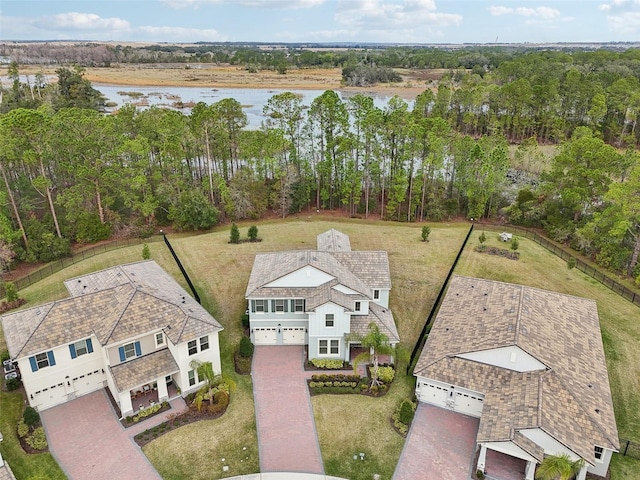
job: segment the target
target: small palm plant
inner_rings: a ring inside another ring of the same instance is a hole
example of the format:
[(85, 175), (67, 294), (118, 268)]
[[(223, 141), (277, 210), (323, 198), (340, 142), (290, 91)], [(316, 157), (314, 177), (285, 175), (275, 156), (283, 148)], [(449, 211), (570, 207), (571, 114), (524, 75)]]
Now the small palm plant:
[(580, 458), (580, 459), (573, 461), (568, 454), (547, 455), (537, 468), (535, 475), (536, 480), (570, 480), (576, 476), (584, 466), (584, 460)]
[(388, 336), (381, 331), (376, 323), (372, 322), (368, 325), (369, 333), (361, 338), (361, 345), (367, 350), (358, 355), (354, 360), (353, 364), (355, 373), (357, 369), (357, 365), (364, 361), (368, 361), (372, 364), (371, 373), (371, 386), (378, 386), (382, 383), (379, 379), (379, 355), (395, 355), (400, 351), (390, 344)]
[(197, 370), (198, 378), (206, 381), (205, 385), (196, 392), (193, 403), (200, 412), (204, 401), (209, 401), (210, 406), (214, 404), (214, 397), (216, 393), (221, 391), (229, 395), (231, 391), (235, 390), (236, 385), (232, 378), (222, 374), (216, 374), (214, 370), (211, 362), (202, 362), (198, 360), (193, 360), (190, 364), (191, 369)]

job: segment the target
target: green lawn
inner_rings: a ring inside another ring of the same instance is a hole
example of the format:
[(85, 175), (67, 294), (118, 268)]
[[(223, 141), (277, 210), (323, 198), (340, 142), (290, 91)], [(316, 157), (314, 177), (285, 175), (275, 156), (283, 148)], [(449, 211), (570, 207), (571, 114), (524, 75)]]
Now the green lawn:
[[(420, 242), (421, 225), (314, 217), (258, 223), (260, 243), (229, 244), (229, 227), (220, 228), (213, 232), (194, 236), (170, 236), (173, 245), (195, 283), (204, 304), (225, 328), (220, 337), (224, 372), (232, 372), (232, 355), (242, 333), (240, 318), (246, 307), (244, 293), (256, 252), (315, 248), (316, 235), (334, 227), (349, 235), (353, 250), (375, 249), (388, 251), (393, 285), (390, 302), (404, 346), (411, 350), (468, 228), (468, 224), (433, 224), (429, 242)], [(530, 285), (596, 299), (601, 320), (620, 436), (640, 440), (640, 350), (636, 346), (640, 338), (640, 310), (581, 272), (567, 269), (566, 263), (529, 240), (520, 239), (521, 258), (518, 262), (473, 252), (480, 231), (476, 229), (455, 273)], [(399, 402), (411, 395), (414, 380), (403, 375), (401, 370), (389, 394), (380, 398), (325, 395), (313, 397), (312, 404), (327, 474), (354, 479), (370, 479), (375, 472), (389, 478), (393, 472), (404, 441), (390, 426), (389, 417)], [(251, 377), (236, 377), (238, 384), (227, 413), (219, 419), (188, 425), (172, 432), (147, 445), (143, 450), (164, 478), (218, 478), (257, 471), (259, 466)], [(20, 292), (32, 305), (67, 296), (61, 281), (67, 278), (121, 263), (140, 260), (142, 247), (136, 246), (106, 253), (72, 266)], [(640, 462), (616, 457), (612, 465), (612, 480), (640, 479)], [(152, 258), (187, 287), (163, 243), (150, 243)], [(0, 417), (5, 438), (10, 424), (18, 420), (5, 405), (8, 397), (4, 392), (0, 397)], [(11, 465), (25, 463), (5, 440), (0, 447)], [(40, 472), (35, 459), (18, 479)], [(500, 245), (495, 232), (487, 232), (488, 244)], [(353, 454), (365, 452), (365, 461), (353, 462)], [(231, 468), (228, 472), (222, 473), (222, 457)], [(240, 224), (241, 235), (245, 237), (248, 224)]]

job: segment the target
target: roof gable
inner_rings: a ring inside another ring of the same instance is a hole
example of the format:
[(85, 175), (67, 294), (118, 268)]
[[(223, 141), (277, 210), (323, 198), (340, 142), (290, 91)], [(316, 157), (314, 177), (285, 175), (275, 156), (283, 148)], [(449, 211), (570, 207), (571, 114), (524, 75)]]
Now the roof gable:
[(283, 287), (287, 288), (302, 287), (316, 287), (332, 280), (334, 277), (310, 265), (307, 265), (266, 284), (263, 286), (268, 288), (275, 287)]

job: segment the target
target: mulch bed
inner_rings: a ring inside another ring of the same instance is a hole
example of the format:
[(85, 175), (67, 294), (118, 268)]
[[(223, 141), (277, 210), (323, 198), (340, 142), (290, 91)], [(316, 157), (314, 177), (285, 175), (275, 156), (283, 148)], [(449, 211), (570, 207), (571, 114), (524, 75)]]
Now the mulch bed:
[[(39, 450), (35, 449), (29, 445), (26, 441), (28, 435), (24, 437), (20, 437), (16, 431), (16, 435), (22, 448), (25, 453), (29, 454), (33, 454), (48, 453), (49, 451), (48, 446), (43, 449)], [(39, 423), (32, 428), (35, 430), (35, 428), (42, 427), (42, 423)]]
[(251, 373), (252, 357), (245, 358), (240, 356), (237, 350), (234, 355), (234, 366), (236, 374), (245, 375), (250, 375)]
[(509, 259), (514, 260), (519, 260), (519, 252), (511, 251), (506, 249), (502, 249), (495, 247), (483, 247), (485, 248), (476, 247), (475, 250), (476, 252), (499, 256)]
[(169, 415), (169, 418), (163, 423), (135, 435), (134, 442), (141, 447), (167, 433), (177, 428), (202, 420), (212, 420), (221, 417), (226, 411), (228, 404), (223, 410), (213, 413), (209, 412), (205, 406), (199, 413), (195, 407), (190, 406), (188, 410), (182, 413)]
[(120, 422), (125, 428), (128, 428), (139, 424), (145, 421), (154, 417), (159, 414), (171, 409), (172, 408), (169, 402), (167, 401), (161, 403), (161, 408), (152, 414), (145, 417), (141, 417), (137, 422), (132, 421), (127, 421), (127, 418), (133, 418), (134, 415), (127, 417), (123, 418)]

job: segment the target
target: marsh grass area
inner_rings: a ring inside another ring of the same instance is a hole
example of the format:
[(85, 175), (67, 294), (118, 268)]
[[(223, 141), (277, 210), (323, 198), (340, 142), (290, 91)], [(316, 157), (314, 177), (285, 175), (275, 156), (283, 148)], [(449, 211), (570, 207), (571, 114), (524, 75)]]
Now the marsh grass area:
[[(123, 64), (110, 67), (86, 67), (85, 78), (96, 84), (110, 84), (131, 86), (185, 87), (230, 88), (243, 88), (296, 90), (303, 89), (336, 90), (367, 94), (377, 94), (387, 96), (399, 95), (403, 98), (412, 99), (442, 77), (447, 70), (443, 69), (396, 69), (402, 78), (402, 82), (375, 85), (366, 87), (348, 87), (342, 86), (341, 68), (289, 69), (284, 75), (272, 70), (262, 70), (252, 73), (242, 66), (203, 64)], [(21, 73), (33, 75), (37, 73), (55, 76), (56, 67), (26, 66), (21, 66)], [(6, 75), (8, 67), (0, 69), (0, 75)]]
[[(226, 414), (217, 419), (193, 423), (172, 431), (146, 445), (143, 450), (164, 479), (220, 478), (257, 472), (259, 468), (258, 450), (251, 377), (234, 374), (233, 355), (243, 333), (241, 317), (246, 307), (244, 294), (255, 254), (260, 252), (316, 248), (316, 235), (333, 227), (349, 235), (353, 250), (384, 250), (388, 252), (392, 279), (390, 302), (404, 347), (412, 349), (443, 281), (469, 228), (468, 223), (432, 224), (428, 243), (421, 241), (421, 224), (402, 224), (326, 217), (314, 214), (285, 220), (264, 221), (257, 224), (262, 243), (229, 244), (229, 227), (218, 227), (209, 233), (198, 235), (169, 235), (170, 239), (203, 300), (203, 305), (226, 327), (220, 337), (223, 368), (238, 384)], [(620, 437), (640, 440), (640, 351), (637, 347), (640, 336), (640, 309), (576, 269), (568, 270), (566, 263), (530, 240), (519, 238), (519, 262), (474, 252), (481, 230), (475, 229), (454, 273), (523, 284), (595, 299), (598, 304)], [(402, 400), (412, 395), (414, 378), (405, 376), (402, 364), (388, 394), (378, 398), (355, 395), (317, 395), (311, 398), (326, 473), (355, 480), (372, 478), (374, 473), (391, 478), (405, 440), (393, 430), (389, 420), (394, 410)], [(67, 278), (122, 263), (142, 260), (141, 245), (105, 253), (72, 266), (20, 292), (32, 305), (68, 296), (61, 282)], [(0, 446), (9, 463), (25, 464), (24, 479), (40, 471), (41, 466), (27, 461), (7, 440), (12, 434), (8, 426), (17, 421), (19, 404), (5, 410), (8, 393), (2, 392), (0, 414), (5, 441)], [(615, 455), (612, 465), (612, 480), (640, 480), (640, 462)], [(152, 257), (186, 288), (186, 284), (163, 243), (149, 243)], [(486, 232), (488, 246), (504, 247), (494, 232)], [(250, 224), (239, 223), (240, 231), (244, 237)], [(365, 453), (365, 460), (353, 461), (353, 454)], [(225, 473), (222, 468), (226, 463), (230, 468)]]

